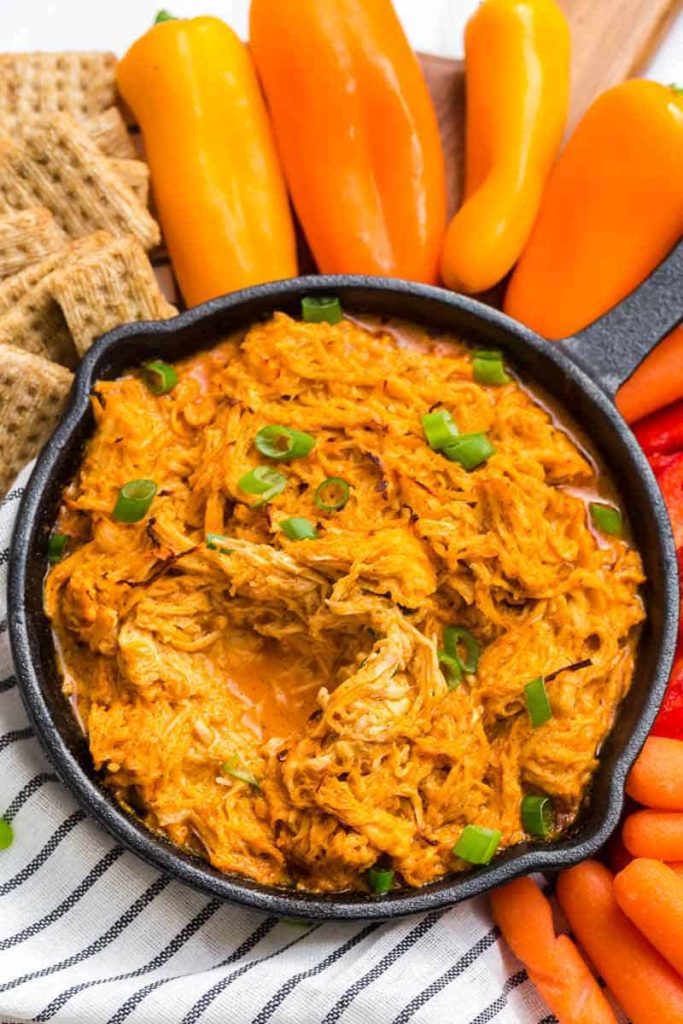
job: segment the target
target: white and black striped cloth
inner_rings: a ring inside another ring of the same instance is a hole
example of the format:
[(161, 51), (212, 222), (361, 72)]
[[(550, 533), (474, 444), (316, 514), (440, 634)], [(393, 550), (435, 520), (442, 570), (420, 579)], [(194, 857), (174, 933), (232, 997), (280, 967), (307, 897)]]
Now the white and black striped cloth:
[(78, 1024), (450, 1024), (553, 1024), (555, 1020), (538, 998), (523, 969), (499, 941), (484, 900), (473, 900), (454, 909), (386, 924), (340, 923), (297, 926), (203, 897), (121, 850), (109, 835), (83, 813), (55, 775), (28, 723), (13, 674), (7, 635), (5, 585), (11, 530), (28, 472), (24, 472), (0, 506), (0, 816), (11, 821), (16, 836), (12, 847), (0, 853), (0, 1022), (51, 1021)]

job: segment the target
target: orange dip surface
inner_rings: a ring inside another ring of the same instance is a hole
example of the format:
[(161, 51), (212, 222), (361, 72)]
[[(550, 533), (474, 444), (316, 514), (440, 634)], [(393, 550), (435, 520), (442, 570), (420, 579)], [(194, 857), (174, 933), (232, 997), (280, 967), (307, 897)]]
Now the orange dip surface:
[[(456, 340), (409, 325), (344, 319), (337, 325), (300, 322), (280, 313), (177, 365), (178, 383), (168, 394), (155, 396), (138, 373), (98, 384), (92, 399), (96, 426), (75, 479), (65, 490), (56, 530), (69, 536), (65, 556), (48, 573), (44, 600), (55, 631), (65, 690), (73, 699), (97, 768), (124, 806), (155, 830), (221, 868), (266, 883), (318, 890), (367, 889), (368, 868), (390, 865), (397, 885), (418, 886), (469, 865), (453, 852), (467, 824), (499, 833), (499, 850), (529, 838), (520, 813), (524, 795), (549, 796), (558, 830), (575, 820), (598, 762), (598, 751), (632, 678), (637, 627), (643, 617), (641, 561), (626, 536), (604, 536), (591, 525), (585, 497), (601, 488), (598, 471), (570, 434), (514, 376), (499, 386), (474, 381), (472, 352)], [(448, 410), (461, 433), (485, 433), (494, 449), (488, 459), (469, 471), (428, 444), (420, 417), (433, 410)], [(265, 457), (255, 446), (256, 431), (273, 424), (308, 432), (316, 442), (310, 453), (287, 462)], [(476, 668), (454, 679), (440, 655), (447, 626), (464, 627), (480, 649)], [(122, 485), (151, 478), (159, 489), (140, 522), (119, 523), (112, 513)], [(239, 486), (244, 474), (265, 465), (285, 475), (284, 489), (265, 502)], [(329, 476), (347, 481), (350, 496), (342, 509), (325, 511), (315, 501), (317, 487)], [(524, 686), (543, 675), (552, 717), (534, 728)], [(280, 524), (291, 517), (309, 519), (315, 538), (293, 541)]]

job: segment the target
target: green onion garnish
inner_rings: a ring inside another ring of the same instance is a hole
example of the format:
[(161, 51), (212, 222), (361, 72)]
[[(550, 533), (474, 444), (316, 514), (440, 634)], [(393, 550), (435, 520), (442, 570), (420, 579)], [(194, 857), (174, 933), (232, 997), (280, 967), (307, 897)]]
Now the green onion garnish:
[(479, 350), (474, 352), (472, 360), (473, 378), (477, 383), (489, 385), (500, 385), (508, 383), (511, 378), (506, 372), (504, 367), (502, 353), (498, 351)]
[(379, 895), (387, 893), (391, 888), (394, 880), (395, 874), (394, 870), (389, 868), (385, 869), (373, 867), (368, 870), (368, 880), (370, 887), (374, 893)]
[(350, 486), (343, 478), (335, 477), (331, 477), (324, 480), (317, 488), (315, 492), (315, 503), (317, 507), (324, 511), (338, 511), (344, 508), (349, 499), (350, 493)]
[(494, 454), (496, 449), (484, 433), (463, 434), (449, 442), (443, 449), (444, 455), (451, 461), (458, 461), (468, 472), (487, 461), (490, 456)]
[[(475, 637), (466, 628), (455, 626), (447, 626), (444, 630), (443, 639), (445, 652), (458, 661), (463, 672), (470, 674), (476, 672), (479, 658), (479, 646)], [(458, 649), (459, 644), (465, 648), (465, 659), (461, 658)]]
[(444, 409), (424, 414), (421, 418), (424, 433), (430, 447), (435, 451), (441, 451), (459, 435), (458, 429), (449, 411)]
[(453, 848), (453, 853), (458, 857), (473, 864), (488, 864), (496, 852), (501, 839), (501, 832), (497, 830), (475, 825), (467, 825)]
[(14, 838), (11, 824), (0, 817), (0, 850), (5, 849), (11, 846)]
[(287, 477), (276, 470), (266, 466), (259, 466), (243, 475), (238, 482), (238, 487), (246, 493), (260, 496), (262, 504), (268, 502), (278, 495), (285, 489), (287, 482)]
[(437, 653), (439, 665), (442, 667), (444, 677), (447, 683), (448, 689), (455, 689), (460, 684), (462, 677), (462, 664), (459, 658), (450, 654), (445, 650), (439, 649)]
[(540, 676), (525, 685), (524, 691), (527, 708), (530, 716), (533, 728), (537, 728), (552, 718), (553, 714), (545, 684), (544, 678)]
[(315, 445), (315, 440), (310, 434), (280, 425), (274, 425), (261, 428), (257, 433), (254, 442), (258, 451), (264, 456), (281, 461), (288, 461), (308, 455)]
[(214, 533), (209, 533), (206, 537), (206, 545), (209, 550), (213, 550), (226, 555), (232, 553), (233, 549), (228, 546), (230, 542), (230, 538)]
[(342, 310), (339, 298), (328, 296), (322, 296), (320, 297), (304, 297), (301, 303), (303, 321), (316, 323), (325, 322), (335, 325), (342, 320)]
[(524, 830), (530, 835), (546, 838), (553, 830), (554, 826), (554, 814), (552, 802), (548, 796), (525, 795), (521, 803), (521, 814)]
[(143, 519), (147, 513), (157, 491), (157, 486), (154, 481), (146, 479), (128, 481), (120, 488), (112, 514), (114, 519), (123, 523), (134, 523)]
[(298, 541), (317, 538), (317, 531), (314, 524), (306, 518), (300, 517), (294, 517), (280, 521), (279, 525), (284, 534), (291, 540)]
[(143, 378), (146, 385), (150, 392), (157, 396), (166, 394), (173, 390), (178, 381), (177, 374), (173, 367), (161, 360), (153, 361), (143, 364)]
[(222, 764), (222, 771), (227, 774), (238, 780), (260, 789), (260, 782), (253, 774), (245, 770), (239, 768), (239, 760), (237, 756), (233, 756), (227, 761)]
[(613, 506), (599, 503), (591, 502), (589, 508), (592, 521), (595, 527), (605, 534), (617, 536), (621, 536), (623, 527), (621, 511)]
[(56, 533), (51, 535), (48, 541), (48, 559), (51, 565), (56, 565), (62, 558), (69, 538), (66, 534)]

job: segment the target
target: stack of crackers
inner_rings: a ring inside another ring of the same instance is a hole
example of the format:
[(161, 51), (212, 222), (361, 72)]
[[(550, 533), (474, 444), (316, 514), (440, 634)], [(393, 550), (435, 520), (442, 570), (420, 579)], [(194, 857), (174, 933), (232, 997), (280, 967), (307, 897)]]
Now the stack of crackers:
[(96, 338), (114, 327), (130, 321), (168, 318), (177, 312), (161, 292), (148, 254), (160, 244), (160, 228), (148, 209), (149, 170), (139, 156), (117, 104), (114, 55), (105, 53), (0, 54), (0, 497), (21, 467), (39, 452), (59, 418), (72, 383), (74, 366)]

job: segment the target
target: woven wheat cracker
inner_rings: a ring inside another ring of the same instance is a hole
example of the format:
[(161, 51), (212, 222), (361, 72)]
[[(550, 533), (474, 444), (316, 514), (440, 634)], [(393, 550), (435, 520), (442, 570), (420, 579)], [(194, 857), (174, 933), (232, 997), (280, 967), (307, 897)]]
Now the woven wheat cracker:
[(47, 360), (9, 345), (0, 343), (0, 494), (4, 493), (20, 469), (37, 454), (52, 432), (62, 412), (73, 378), (69, 371)]
[(12, 345), (70, 367), (76, 366), (77, 356), (69, 330), (59, 305), (52, 293), (50, 285), (53, 277), (88, 256), (102, 251), (115, 240), (107, 232), (98, 232), (69, 244), (39, 263), (0, 283), (0, 342)]
[(60, 364), (72, 367), (76, 364), (77, 358), (68, 328), (59, 306), (54, 300), (49, 290), (44, 287), (44, 282), (40, 282), (36, 287), (28, 292), (18, 304), (0, 317), (0, 345), (8, 344)]
[(143, 161), (135, 159), (120, 159), (116, 158), (110, 160), (110, 166), (120, 178), (135, 194), (140, 202), (144, 207), (148, 206), (149, 199), (150, 173), (148, 165)]
[(19, 273), (0, 282), (0, 316), (9, 311), (20, 302), (23, 297), (34, 288), (49, 274), (58, 268), (62, 268), (71, 261), (105, 245), (114, 238), (107, 232), (99, 231), (70, 243)]
[(66, 52), (56, 53), (35, 52), (0, 54), (0, 129), (6, 135), (34, 119), (66, 110), (79, 119), (89, 118), (114, 105), (116, 101), (115, 57), (112, 53), (96, 52)]
[(124, 183), (83, 127), (78, 125), (70, 115), (60, 114), (48, 121), (44, 120), (28, 128), (22, 140), (0, 154), (0, 212), (9, 212), (37, 205), (45, 206), (52, 211), (58, 223), (71, 238), (79, 238), (98, 229), (108, 230), (113, 235), (135, 234), (146, 249), (152, 248), (159, 242), (160, 234), (157, 224), (129, 187)]
[(111, 107), (89, 118), (82, 123), (90, 136), (102, 152), (111, 158), (128, 159), (136, 159), (137, 155), (135, 145), (119, 110), (115, 107)]
[(49, 255), (64, 247), (67, 242), (67, 237), (55, 220), (51, 212), (43, 207), (34, 207), (28, 209), (0, 216), (0, 279), (19, 273), (26, 268), (39, 262)]
[(176, 314), (177, 310), (165, 299), (160, 290), (152, 267), (137, 240), (132, 236), (126, 239), (116, 239), (102, 250), (61, 271), (50, 275), (48, 287), (61, 309), (79, 355), (83, 354), (95, 339), (113, 328), (125, 323), (143, 320), (166, 319)]

